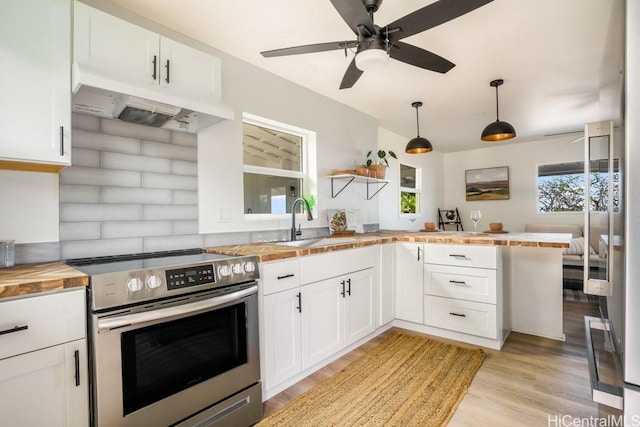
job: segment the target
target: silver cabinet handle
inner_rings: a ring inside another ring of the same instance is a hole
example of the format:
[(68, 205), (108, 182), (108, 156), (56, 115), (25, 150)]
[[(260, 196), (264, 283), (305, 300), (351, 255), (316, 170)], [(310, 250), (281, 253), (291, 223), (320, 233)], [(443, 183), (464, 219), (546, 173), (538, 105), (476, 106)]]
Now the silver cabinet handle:
[(294, 274), (290, 273), (288, 274), (286, 274), (281, 276), (277, 276), (277, 280), (280, 280), (292, 277), (294, 277)]
[(467, 258), (466, 255), (460, 254), (449, 254), (450, 257), (461, 258)]
[(296, 308), (299, 312), (300, 314), (302, 311), (302, 303), (301, 292), (298, 292), (296, 296), (296, 297), (298, 301), (298, 306)]
[(465, 283), (467, 282), (454, 280), (449, 280), (449, 284), (450, 283), (457, 285), (464, 286), (469, 286)]
[(3, 335), (17, 332), (21, 331), (26, 330), (29, 328), (28, 325), (24, 325), (20, 326), (16, 326), (13, 328), (8, 329), (0, 331), (0, 335)]
[(169, 84), (170, 82), (170, 62), (168, 59), (166, 62), (166, 83)]
[(64, 126), (60, 126), (60, 156), (64, 156)]

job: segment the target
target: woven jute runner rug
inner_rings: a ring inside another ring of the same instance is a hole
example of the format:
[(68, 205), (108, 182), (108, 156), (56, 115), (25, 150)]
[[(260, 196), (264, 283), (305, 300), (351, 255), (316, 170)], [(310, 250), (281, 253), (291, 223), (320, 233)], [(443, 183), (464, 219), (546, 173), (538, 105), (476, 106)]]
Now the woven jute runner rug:
[(445, 426), (453, 414), (485, 357), (485, 352), (480, 349), (470, 349), (400, 332), (396, 332), (386, 340), (327, 380), (313, 388), (257, 424), (259, 427), (284, 426)]

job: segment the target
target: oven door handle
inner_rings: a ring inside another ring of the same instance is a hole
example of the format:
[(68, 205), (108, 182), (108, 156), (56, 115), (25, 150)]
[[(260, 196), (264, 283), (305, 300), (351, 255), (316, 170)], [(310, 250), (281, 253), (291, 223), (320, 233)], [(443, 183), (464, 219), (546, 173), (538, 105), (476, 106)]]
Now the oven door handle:
[(258, 286), (255, 285), (248, 288), (221, 296), (218, 296), (204, 300), (178, 306), (154, 310), (145, 312), (98, 319), (97, 326), (99, 330), (105, 330), (119, 327), (144, 323), (182, 315), (211, 308), (258, 293)]

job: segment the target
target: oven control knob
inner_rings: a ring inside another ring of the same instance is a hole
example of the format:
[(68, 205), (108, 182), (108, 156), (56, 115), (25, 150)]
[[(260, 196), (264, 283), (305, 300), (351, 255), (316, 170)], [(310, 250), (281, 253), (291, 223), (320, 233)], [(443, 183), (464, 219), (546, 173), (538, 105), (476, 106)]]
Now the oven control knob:
[(243, 272), (243, 268), (242, 264), (238, 263), (236, 264), (234, 264), (232, 268), (233, 274), (242, 274)]
[(255, 263), (250, 261), (244, 264), (244, 271), (250, 273), (255, 271), (256, 267)]
[(137, 277), (131, 277), (127, 282), (126, 287), (127, 285), (127, 289), (131, 292), (136, 292), (142, 289), (143, 283), (141, 279)]
[(150, 289), (154, 289), (160, 287), (162, 283), (161, 277), (157, 274), (153, 274), (146, 277), (145, 282), (146, 286)]
[(230, 276), (232, 273), (231, 266), (227, 265), (223, 265), (218, 268), (218, 272), (221, 277)]

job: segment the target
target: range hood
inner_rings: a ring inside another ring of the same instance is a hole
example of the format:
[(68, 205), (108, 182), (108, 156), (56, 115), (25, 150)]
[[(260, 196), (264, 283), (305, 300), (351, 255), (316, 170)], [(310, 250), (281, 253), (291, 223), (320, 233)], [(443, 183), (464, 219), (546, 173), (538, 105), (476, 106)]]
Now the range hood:
[(118, 81), (103, 75), (100, 71), (85, 65), (73, 63), (73, 71), (72, 88), (73, 92), (72, 111), (112, 119), (117, 119), (143, 125), (163, 128), (191, 133), (195, 133), (221, 121), (234, 118), (234, 113), (231, 108), (215, 100), (205, 102), (176, 96), (164, 88), (154, 85), (140, 86)]

